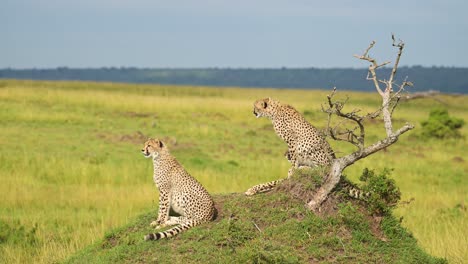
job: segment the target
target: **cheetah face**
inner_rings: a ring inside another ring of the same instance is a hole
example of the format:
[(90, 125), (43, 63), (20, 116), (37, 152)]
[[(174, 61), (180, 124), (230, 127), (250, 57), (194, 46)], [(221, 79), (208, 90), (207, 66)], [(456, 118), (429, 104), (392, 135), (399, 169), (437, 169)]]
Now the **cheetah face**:
[(271, 117), (273, 110), (274, 107), (276, 102), (270, 98), (264, 98), (266, 99), (261, 99), (256, 101), (254, 104), (253, 114), (258, 118), (261, 117)]
[(144, 157), (148, 158), (151, 157), (155, 158), (159, 156), (160, 151), (162, 150), (164, 146), (163, 142), (157, 139), (152, 139), (150, 138), (145, 142), (144, 147), (141, 151), (144, 156)]

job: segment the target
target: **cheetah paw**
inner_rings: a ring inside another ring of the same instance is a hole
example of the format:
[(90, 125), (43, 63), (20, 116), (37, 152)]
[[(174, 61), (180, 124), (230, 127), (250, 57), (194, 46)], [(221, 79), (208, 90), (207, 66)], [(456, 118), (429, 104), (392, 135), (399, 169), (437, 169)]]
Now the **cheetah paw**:
[(167, 225), (163, 224), (159, 224), (159, 222), (157, 221), (152, 221), (150, 224), (150, 226), (156, 228), (154, 229), (159, 229), (164, 227)]
[(247, 196), (252, 196), (256, 193), (255, 192), (254, 190), (251, 189), (253, 188), (249, 189), (245, 192), (246, 197)]

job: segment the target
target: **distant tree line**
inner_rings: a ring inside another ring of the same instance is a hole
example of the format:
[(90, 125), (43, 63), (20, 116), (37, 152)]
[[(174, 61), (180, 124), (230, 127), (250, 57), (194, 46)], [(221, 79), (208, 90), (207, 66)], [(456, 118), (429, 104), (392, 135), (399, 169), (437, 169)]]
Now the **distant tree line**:
[[(329, 89), (336, 86), (340, 90), (373, 91), (375, 90), (371, 82), (366, 79), (368, 69), (340, 68), (323, 69), (317, 68), (277, 68), (256, 69), (218, 68), (176, 69), (158, 69), (125, 67), (119, 68), (111, 67), (107, 68), (74, 68), (61, 67), (53, 69), (0, 69), (0, 78), (43, 80), (74, 80), (137, 83), (147, 83), (193, 85), (220, 86), (255, 87), (318, 89)], [(435, 90), (446, 93), (468, 93), (468, 68), (444, 67), (430, 67), (415, 66), (399, 68), (396, 81), (399, 82), (407, 76), (414, 85), (413, 91)], [(379, 69), (383, 75), (388, 75), (391, 69), (386, 68)]]

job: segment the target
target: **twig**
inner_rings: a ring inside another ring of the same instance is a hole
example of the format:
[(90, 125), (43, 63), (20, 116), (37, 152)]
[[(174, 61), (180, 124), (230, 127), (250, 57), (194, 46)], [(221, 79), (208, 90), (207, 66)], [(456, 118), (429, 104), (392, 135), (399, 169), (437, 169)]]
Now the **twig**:
[[(360, 56), (359, 55), (355, 55), (353, 56), (359, 59), (364, 60), (371, 62), (371, 65), (369, 66), (369, 70), (368, 74), (367, 79), (373, 81), (375, 86), (378, 93), (382, 95), (383, 93), (379, 85), (375, 70), (380, 67), (375, 59), (369, 56), (368, 54), (370, 50), (371, 49), (372, 49), (376, 42), (372, 41), (368, 48), (365, 50), (364, 54)], [(371, 76), (373, 77), (369, 77), (369, 72)], [(385, 63), (381, 65), (382, 67)]]
[(391, 93), (392, 91), (392, 86), (393, 80), (396, 74), (399, 62), (405, 45), (403, 41), (401, 40), (396, 44), (394, 35), (392, 32), (392, 39), (393, 41), (392, 46), (396, 47), (398, 48), (398, 52), (396, 60), (391, 72), (387, 88)]
[(345, 253), (346, 256), (347, 254), (347, 252), (345, 247), (340, 237), (338, 237), (339, 240), (342, 246)]
[(258, 231), (261, 233), (262, 231), (252, 219), (252, 222)]

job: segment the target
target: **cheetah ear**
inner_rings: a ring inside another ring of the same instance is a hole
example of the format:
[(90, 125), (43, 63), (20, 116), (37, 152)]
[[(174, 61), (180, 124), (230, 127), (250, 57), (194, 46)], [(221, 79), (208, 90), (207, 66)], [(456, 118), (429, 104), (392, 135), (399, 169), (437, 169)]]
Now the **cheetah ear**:
[(268, 100), (269, 102), (269, 99), (265, 100), (262, 101), (262, 106), (264, 109), (268, 106), (267, 101)]
[(162, 141), (159, 141), (159, 147), (162, 148), (164, 147), (164, 145)]

